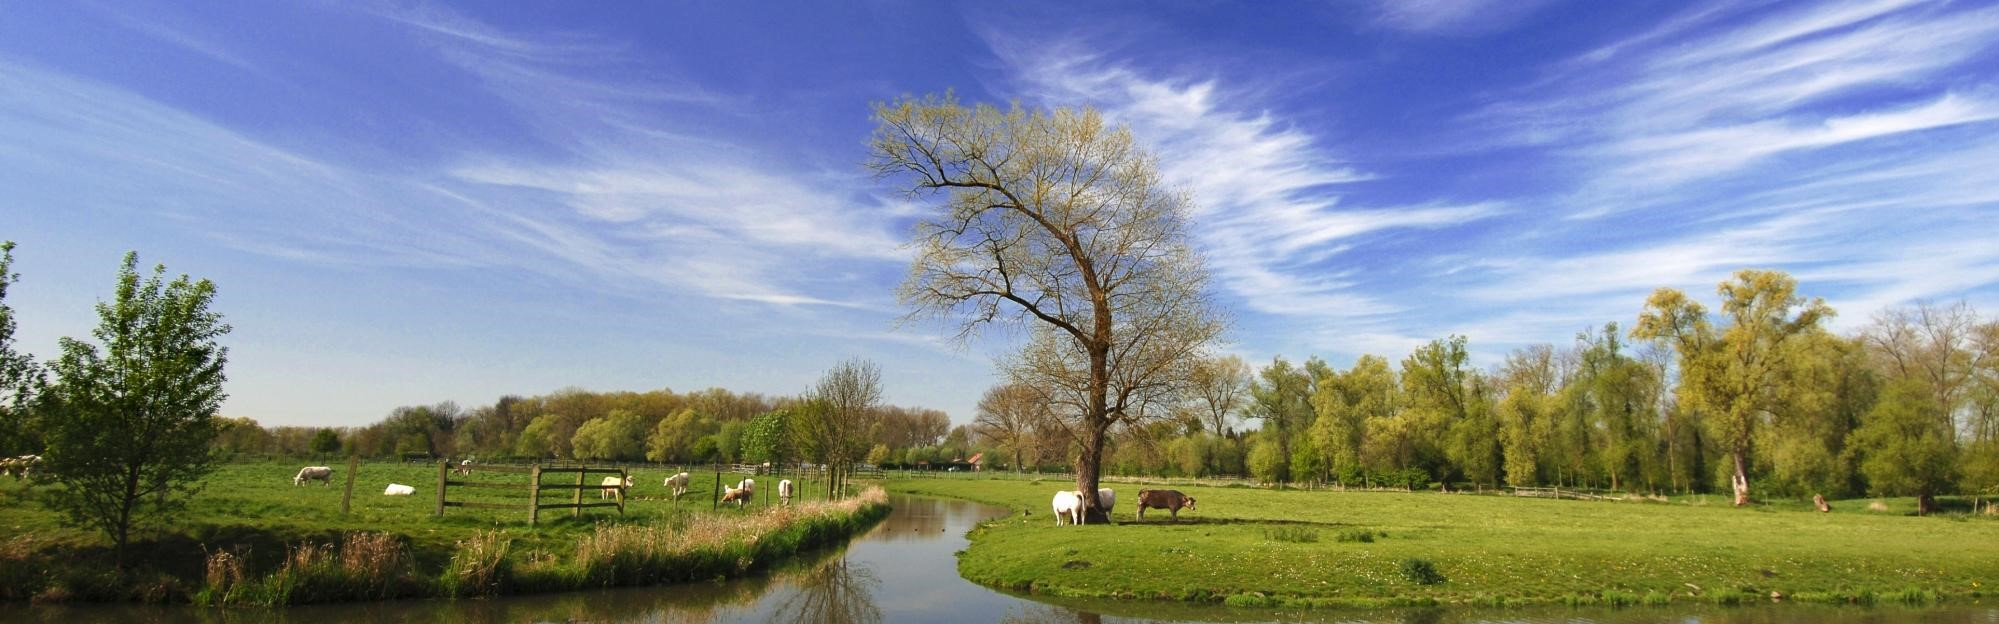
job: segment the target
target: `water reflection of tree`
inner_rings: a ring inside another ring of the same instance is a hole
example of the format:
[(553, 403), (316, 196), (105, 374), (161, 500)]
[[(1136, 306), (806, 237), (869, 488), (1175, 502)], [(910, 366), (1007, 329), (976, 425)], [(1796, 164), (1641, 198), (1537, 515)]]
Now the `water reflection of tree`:
[(880, 582), (871, 569), (839, 557), (796, 577), (797, 589), (777, 610), (773, 621), (800, 622), (813, 622), (825, 624), (872, 624), (882, 621), (882, 613), (876, 605), (873, 594)]

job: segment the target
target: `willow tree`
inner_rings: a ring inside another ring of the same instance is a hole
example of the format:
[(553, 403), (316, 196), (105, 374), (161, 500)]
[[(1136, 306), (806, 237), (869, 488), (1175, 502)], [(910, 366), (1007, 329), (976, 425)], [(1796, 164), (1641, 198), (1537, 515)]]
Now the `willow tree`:
[(1748, 472), (1756, 433), (1778, 413), (1785, 398), (1785, 379), (1791, 351), (1815, 333), (1823, 331), (1820, 324), (1835, 313), (1820, 299), (1807, 300), (1795, 294), (1796, 280), (1781, 272), (1743, 269), (1717, 287), (1728, 326), (1718, 329), (1710, 321), (1706, 309), (1677, 289), (1663, 288), (1652, 293), (1631, 335), (1635, 338), (1659, 340), (1672, 346), (1679, 356), (1680, 382), (1676, 391), (1682, 408), (1702, 412), (1717, 443), (1731, 456), (1734, 503), (1739, 506), (1750, 502)]
[[(915, 227), (911, 273), (898, 291), (911, 319), (932, 318), (956, 322), (958, 340), (967, 340), (991, 324), (1028, 328), (1029, 344), (1001, 364), (1009, 380), (1042, 389), (1077, 441), (1077, 488), (1095, 492), (1107, 434), (1113, 426), (1164, 416), (1187, 385), (1190, 372), (1225, 326), (1207, 295), (1207, 271), (1186, 235), (1191, 199), (1163, 184), (1154, 157), (1135, 143), (1127, 128), (1110, 126), (1092, 109), (1025, 110), (1021, 107), (963, 106), (948, 94), (876, 104), (870, 168), (914, 196), (942, 200)], [(1095, 496), (1083, 496), (1090, 519), (1104, 518)]]

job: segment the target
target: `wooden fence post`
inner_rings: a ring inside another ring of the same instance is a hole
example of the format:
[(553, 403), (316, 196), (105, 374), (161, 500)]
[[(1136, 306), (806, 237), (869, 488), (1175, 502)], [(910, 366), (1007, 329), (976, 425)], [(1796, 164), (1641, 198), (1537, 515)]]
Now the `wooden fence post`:
[(530, 527), (537, 526), (540, 507), (541, 465), (537, 463), (531, 466), (529, 490), (530, 500)]
[(711, 494), (711, 511), (719, 510), (719, 505), (721, 494), (720, 467), (718, 464), (715, 468), (715, 484), (714, 489)]
[(347, 467), (347, 477), (345, 483), (341, 505), (341, 513), (344, 515), (349, 513), (351, 497), (354, 483), (358, 469), (358, 455), (350, 455)]
[(438, 464), (437, 489), (437, 501), (435, 514), (438, 518), (444, 516), (446, 497), (446, 483), (448, 471), (448, 460), (441, 460)]
[(626, 504), (626, 486), (624, 485), (630, 477), (626, 470), (620, 466), (619, 472), (620, 486), (618, 490), (618, 494), (617, 501), (620, 517), (624, 516)]
[(587, 472), (581, 470), (577, 470), (577, 487), (574, 493), (573, 502), (576, 506), (572, 508), (572, 518), (580, 518), (582, 499), (581, 493), (586, 483), (586, 478)]

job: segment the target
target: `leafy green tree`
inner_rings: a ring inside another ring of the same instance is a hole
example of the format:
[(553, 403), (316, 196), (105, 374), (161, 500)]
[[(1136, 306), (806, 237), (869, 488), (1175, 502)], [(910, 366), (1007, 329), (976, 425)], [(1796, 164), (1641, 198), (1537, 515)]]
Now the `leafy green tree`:
[(560, 416), (553, 414), (543, 414), (532, 419), (519, 435), (514, 448), (515, 454), (525, 457), (540, 459), (558, 456), (558, 447), (555, 442)]
[(127, 253), (120, 271), (113, 301), (96, 304), (99, 326), (92, 332), (99, 345), (67, 337), (60, 341), (61, 354), (51, 367), (57, 381), (47, 393), (47, 413), (40, 423), (46, 439), (45, 474), (63, 487), (48, 490), (43, 502), (80, 524), (101, 530), (112, 540), (121, 570), (132, 530), (168, 520), (185, 505), (218, 460), (212, 444), (218, 433), (217, 411), (223, 399), (227, 350), (217, 341), (231, 330), (210, 307), (216, 294), (214, 283), (182, 276), (167, 282), (163, 264), (147, 279), (140, 278), (137, 253)]
[(718, 428), (713, 420), (694, 410), (685, 408), (659, 421), (646, 442), (646, 458), (654, 462), (689, 461), (694, 460), (693, 448), (699, 440), (714, 433)]
[(1311, 402), (1317, 416), (1311, 430), (1314, 444), (1327, 458), (1328, 468), (1342, 484), (1351, 485), (1358, 484), (1363, 473), (1368, 421), (1393, 418), (1396, 410), (1397, 380), (1386, 359), (1372, 355), (1363, 355), (1357, 359), (1352, 368), (1327, 380), (1316, 387)]
[(40, 438), (33, 423), (35, 398), (45, 384), (44, 372), (30, 355), (16, 352), (14, 348), (14, 336), (16, 325), (11, 307), (6, 305), (6, 295), (9, 286), (18, 281), (19, 275), (11, 271), (13, 241), (0, 242), (0, 456), (15, 456), (40, 449)]
[(751, 462), (769, 462), (775, 464), (788, 463), (797, 457), (796, 442), (792, 427), (793, 416), (790, 410), (776, 410), (755, 416), (744, 429), (742, 440), (743, 458)]
[(872, 465), (879, 466), (890, 461), (892, 454), (890, 448), (884, 444), (875, 444), (867, 455), (866, 462)]
[(1676, 289), (1666, 288), (1653, 292), (1631, 334), (1634, 338), (1659, 340), (1674, 348), (1679, 357), (1680, 382), (1676, 390), (1682, 408), (1701, 411), (1714, 439), (1726, 452), (1731, 466), (1735, 505), (1750, 503), (1749, 477), (1753, 445), (1759, 431), (1778, 411), (1788, 351), (1799, 338), (1822, 330), (1820, 324), (1835, 313), (1820, 299), (1807, 300), (1795, 294), (1796, 281), (1780, 271), (1743, 270), (1718, 287), (1727, 327), (1718, 329), (1710, 322), (1706, 309)]
[(1855, 432), (1855, 446), (1863, 457), (1861, 467), (1869, 482), (1870, 490), (1878, 495), (1915, 495), (1918, 499), (1918, 514), (1928, 514), (1936, 509), (1934, 497), (1951, 486), (1955, 476), (1956, 449), (1934, 396), (1923, 383), (1905, 378), (1891, 383), (1881, 398), (1867, 414), (1861, 428)]
[(1271, 363), (1260, 370), (1249, 387), (1251, 398), (1247, 414), (1252, 418), (1261, 419), (1263, 425), (1258, 439), (1275, 446), (1262, 457), (1252, 451), (1251, 460), (1253, 464), (1260, 458), (1273, 463), (1268, 467), (1271, 482), (1284, 483), (1292, 480), (1292, 438), (1311, 418), (1312, 379), (1305, 369), (1296, 367), (1279, 355)]
[(1273, 432), (1260, 431), (1253, 437), (1247, 459), (1248, 467), (1252, 475), (1261, 482), (1282, 485), (1287, 477), (1288, 459), (1282, 446), (1277, 440), (1277, 436)]
[(341, 441), (337, 432), (329, 428), (321, 428), (314, 433), (307, 447), (314, 453), (319, 454), (331, 454), (340, 450)]
[(643, 416), (623, 409), (613, 409), (605, 416), (586, 421), (577, 431), (572, 440), (572, 448), (576, 458), (618, 461), (634, 461), (645, 457), (646, 424)]
[(1453, 467), (1470, 480), (1482, 483), (1496, 483), (1500, 464), (1497, 431), (1480, 377), (1469, 368), (1465, 337), (1455, 335), (1446, 340), (1436, 340), (1419, 348), (1403, 361), (1401, 380), (1405, 407), (1403, 417), (1409, 420), (1419, 459), (1437, 480), (1447, 480)]

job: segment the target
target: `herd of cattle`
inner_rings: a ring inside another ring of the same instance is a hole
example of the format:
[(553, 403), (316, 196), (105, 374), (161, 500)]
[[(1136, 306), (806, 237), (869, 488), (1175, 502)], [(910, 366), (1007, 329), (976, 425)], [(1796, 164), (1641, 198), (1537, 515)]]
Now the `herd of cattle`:
[[(732, 487), (726, 487), (720, 502), (734, 502), (740, 507), (752, 500), (755, 492), (755, 483), (753, 479), (744, 479)], [(628, 475), (623, 477), (605, 477), (601, 483), (600, 498), (621, 497), (634, 486), (633, 478)], [(301, 468), (294, 478), (294, 486), (301, 485), (308, 481), (317, 481), (329, 485), (335, 468), (327, 466), (307, 466)], [(687, 492), (691, 477), (688, 472), (681, 472), (664, 479), (664, 486), (668, 488), (673, 500), (678, 501)], [(789, 479), (782, 479), (778, 485), (778, 495), (782, 505), (788, 505), (794, 494), (793, 482)], [(402, 496), (414, 494), (414, 487), (402, 484), (389, 483), (383, 495)], [(27, 456), (23, 458), (0, 459), (0, 465), (13, 473), (17, 461), (33, 458), (33, 462), (39, 462), (39, 457)], [(459, 474), (470, 474), (473, 464), (468, 458), (453, 468)], [(25, 463), (22, 472), (27, 470)]]
[[(1139, 520), (1143, 520), (1144, 513), (1148, 508), (1168, 510), (1176, 523), (1178, 510), (1195, 508), (1195, 499), (1175, 490), (1162, 490), (1140, 489), (1138, 496), (1136, 515)], [(1051, 503), (1057, 526), (1063, 525), (1066, 519), (1071, 526), (1085, 523), (1084, 500), (1080, 491), (1065, 491), (1056, 492)], [(1108, 488), (1098, 489), (1097, 496), (1100, 507), (1107, 511), (1115, 508), (1116, 496), (1114, 491)]]
[[(1195, 499), (1176, 490), (1141, 489), (1138, 494), (1136, 517), (1142, 521), (1147, 508), (1169, 510), (1173, 521), (1177, 522), (1179, 510), (1195, 508)], [(1064, 490), (1055, 493), (1051, 503), (1057, 526), (1065, 524), (1078, 525), (1086, 523), (1084, 504), (1080, 491)], [(25, 455), (20, 457), (0, 458), (0, 472), (19, 478), (27, 478), (42, 460), (37, 455)], [(754, 479), (747, 478), (723, 490), (721, 503), (736, 503), (739, 508), (754, 499), (756, 485)], [(634, 486), (632, 476), (618, 477), (605, 477), (601, 484), (600, 498), (621, 497)], [(295, 487), (311, 480), (329, 485), (335, 468), (327, 466), (305, 466), (294, 477)], [(676, 502), (687, 492), (691, 477), (689, 473), (681, 472), (665, 478), (663, 484)], [(783, 478), (778, 485), (778, 496), (782, 505), (789, 505), (794, 493), (793, 481)], [(1097, 491), (1099, 506), (1107, 511), (1115, 508), (1116, 494), (1112, 489), (1104, 488)], [(415, 494), (414, 486), (391, 483), (385, 488), (384, 495), (405, 496)], [(460, 474), (470, 474), (473, 464), (468, 458), (454, 468)]]

